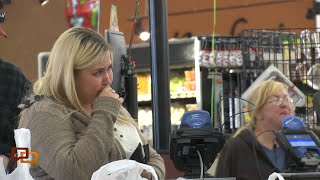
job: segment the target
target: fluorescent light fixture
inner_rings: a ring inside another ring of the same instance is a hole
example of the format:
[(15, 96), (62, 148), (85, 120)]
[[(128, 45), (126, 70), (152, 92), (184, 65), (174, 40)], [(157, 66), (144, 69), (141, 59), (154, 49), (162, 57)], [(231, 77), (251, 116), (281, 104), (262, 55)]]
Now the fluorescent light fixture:
[(39, 0), (40, 5), (43, 6), (44, 6), (48, 3), (49, 3), (50, 0)]
[(149, 40), (150, 36), (150, 33), (146, 31), (142, 32), (141, 32), (139, 36), (142, 41), (146, 41)]

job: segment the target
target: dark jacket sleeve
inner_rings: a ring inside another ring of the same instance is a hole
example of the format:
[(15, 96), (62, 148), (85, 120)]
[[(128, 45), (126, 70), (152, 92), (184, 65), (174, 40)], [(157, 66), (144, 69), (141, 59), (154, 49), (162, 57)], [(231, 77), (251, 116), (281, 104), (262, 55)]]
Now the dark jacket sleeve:
[(226, 144), (220, 152), (219, 154), (218, 161), (215, 173), (216, 178), (217, 177), (231, 177), (232, 175), (232, 168), (233, 170), (232, 163), (232, 150), (230, 146), (230, 144)]
[(17, 127), (17, 123), (18, 117), (20, 113), (20, 109), (18, 107), (25, 95), (31, 93), (32, 86), (30, 82), (24, 75), (19, 68), (12, 64), (4, 61), (0, 60), (0, 82), (1, 86), (0, 91), (0, 110), (1, 108), (0, 115), (0, 154), (6, 154), (6, 155), (10, 154), (12, 147), (15, 147), (14, 133), (13, 132)]
[(237, 180), (265, 179), (267, 179), (270, 174), (275, 171), (275, 169), (271, 162), (270, 163), (263, 151), (257, 144), (252, 141), (248, 141), (248, 139), (243, 139), (240, 137), (235, 137), (230, 139), (224, 147), (220, 153), (216, 170), (215, 177), (236, 177)]

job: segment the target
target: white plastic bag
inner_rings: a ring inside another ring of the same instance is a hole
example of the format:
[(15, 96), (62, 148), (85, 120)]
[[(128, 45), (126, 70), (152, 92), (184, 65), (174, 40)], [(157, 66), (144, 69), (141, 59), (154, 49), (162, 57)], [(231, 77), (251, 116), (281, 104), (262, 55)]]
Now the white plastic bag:
[[(30, 164), (28, 163), (22, 163), (20, 162), (21, 160), (18, 161), (17, 168), (10, 174), (5, 175), (5, 170), (3, 164), (3, 160), (0, 156), (0, 179), (3, 180), (34, 180), (30, 174), (29, 172)], [(19, 147), (28, 148), (30, 152), (31, 150), (30, 146), (31, 138), (31, 137), (29, 129), (21, 128), (22, 129), (18, 129), (14, 130), (16, 146)], [(18, 150), (18, 154), (20, 154), (20, 151), (22, 150)]]
[(155, 170), (151, 166), (144, 164), (136, 162), (137, 161), (130, 160), (124, 159), (126, 160), (120, 160), (109, 163), (101, 167), (100, 169), (93, 173), (91, 180), (139, 180), (143, 180), (146, 178), (142, 178), (140, 175), (143, 170), (145, 170), (151, 173), (153, 177), (151, 178), (154, 180), (158, 180)]
[(3, 163), (3, 159), (0, 155), (0, 177), (4, 176), (6, 173), (5, 172), (5, 168)]
[(278, 178), (280, 180), (285, 180), (282, 175), (281, 175), (278, 173), (275, 172), (271, 174), (268, 178), (268, 180), (276, 180)]

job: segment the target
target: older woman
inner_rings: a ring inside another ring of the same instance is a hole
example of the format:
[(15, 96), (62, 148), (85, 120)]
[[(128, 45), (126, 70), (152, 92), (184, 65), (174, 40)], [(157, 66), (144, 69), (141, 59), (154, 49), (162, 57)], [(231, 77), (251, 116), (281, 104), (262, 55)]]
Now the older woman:
[(293, 114), (292, 100), (289, 96), (287, 88), (284, 84), (273, 80), (266, 80), (255, 86), (247, 100), (253, 104), (248, 104), (249, 109), (250, 122), (245, 126), (236, 132), (235, 136), (229, 140), (220, 153), (218, 161), (217, 168), (215, 173), (216, 177), (235, 177), (238, 179), (246, 179), (250, 180), (255, 179), (267, 179), (272, 172), (280, 172), (286, 169), (290, 159), (285, 153), (277, 144), (275, 140), (275, 132), (281, 130), (282, 126), (281, 123), (283, 118)]

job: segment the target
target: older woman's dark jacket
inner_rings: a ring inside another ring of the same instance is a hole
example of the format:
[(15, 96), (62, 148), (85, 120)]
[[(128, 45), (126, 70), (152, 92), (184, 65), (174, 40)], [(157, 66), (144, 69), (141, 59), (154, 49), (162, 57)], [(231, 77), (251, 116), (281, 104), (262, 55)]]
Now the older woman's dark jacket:
[[(220, 153), (219, 157), (215, 177), (236, 177), (237, 180), (251, 180), (268, 179), (269, 175), (275, 172), (279, 172), (279, 170), (275, 167), (271, 161), (265, 153), (262, 147), (254, 135), (252, 130), (244, 129), (236, 136), (230, 139), (223, 148)], [(287, 167), (288, 166), (290, 159), (287, 154), (287, 156), (285, 159)]]

